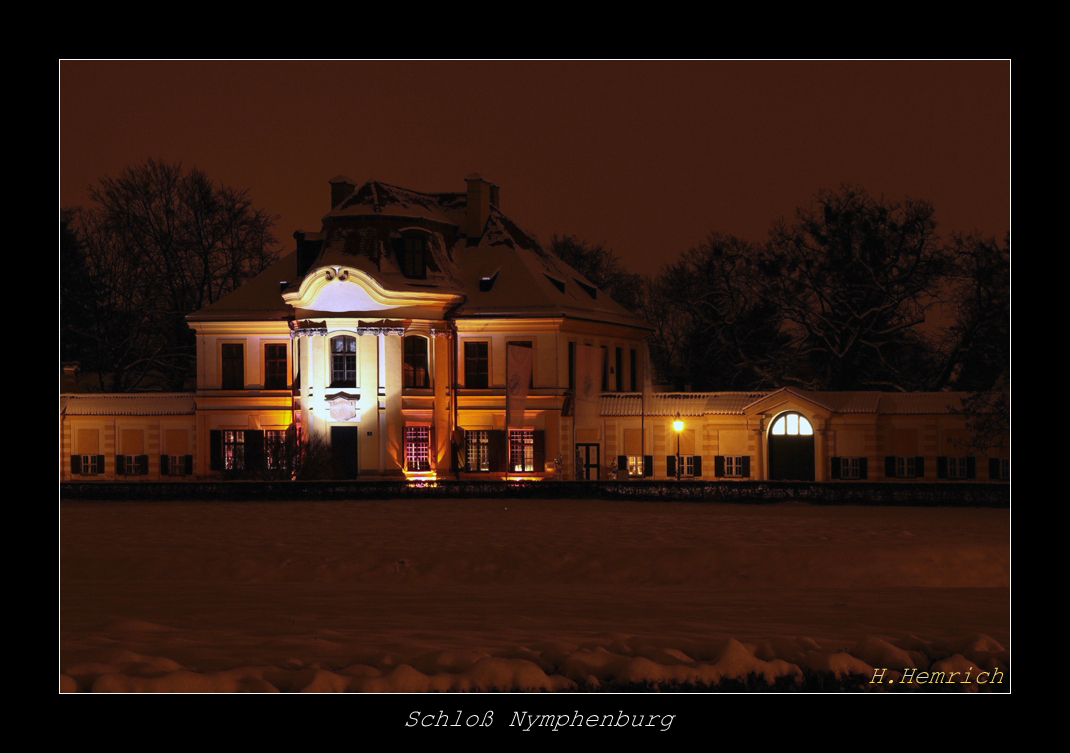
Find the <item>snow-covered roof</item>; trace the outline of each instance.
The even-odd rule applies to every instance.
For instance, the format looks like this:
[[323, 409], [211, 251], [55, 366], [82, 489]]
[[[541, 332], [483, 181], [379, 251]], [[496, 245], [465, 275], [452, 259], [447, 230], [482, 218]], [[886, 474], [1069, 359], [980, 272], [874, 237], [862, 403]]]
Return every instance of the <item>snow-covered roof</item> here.
[[[840, 414], [861, 413], [889, 415], [904, 414], [941, 414], [960, 409], [966, 393], [948, 392], [922, 393], [893, 393], [842, 391], [838, 392], [808, 391], [792, 388], [777, 391], [759, 392], [656, 393], [648, 396], [645, 408], [646, 416], [701, 415], [741, 415], [747, 407], [777, 392], [793, 394]], [[642, 393], [606, 393], [601, 396], [600, 411], [601, 416], [639, 416], [643, 410]]]
[[123, 393], [121, 394], [69, 394], [61, 395], [61, 413], [69, 415], [194, 415], [196, 410], [195, 397], [193, 393]]
[[[479, 237], [466, 235], [469, 208], [467, 193], [423, 193], [376, 181], [367, 181], [324, 216], [321, 234], [303, 234], [306, 240], [322, 244], [307, 273], [333, 266], [358, 269], [386, 290], [407, 293], [436, 293], [463, 296], [462, 302], [450, 313], [451, 318], [564, 317], [599, 321], [650, 330], [650, 326], [621, 307], [580, 274], [540, 246], [537, 240], [523, 231], [494, 205], [489, 205]], [[249, 318], [284, 318], [295, 313], [283, 302], [281, 282], [288, 283], [287, 294], [300, 287], [296, 251], [231, 295], [187, 317], [191, 321]], [[427, 235], [426, 279], [405, 278], [395, 257], [392, 241], [410, 229], [418, 229]], [[380, 309], [366, 314], [380, 318], [385, 313]]]

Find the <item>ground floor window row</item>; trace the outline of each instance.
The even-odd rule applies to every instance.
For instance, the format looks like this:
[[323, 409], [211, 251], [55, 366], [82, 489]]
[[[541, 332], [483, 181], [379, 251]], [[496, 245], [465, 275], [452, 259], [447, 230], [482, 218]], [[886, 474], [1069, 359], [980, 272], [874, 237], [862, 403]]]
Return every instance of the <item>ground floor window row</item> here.
[[541, 472], [545, 470], [545, 432], [541, 430], [469, 430], [465, 430], [464, 470], [474, 472]]
[[289, 438], [292, 434], [286, 430], [211, 430], [210, 435], [210, 469], [214, 471], [241, 471], [284, 470], [290, 468], [292, 462], [293, 448]]
[[[131, 476], [148, 475], [150, 471], [150, 455], [115, 455], [115, 474], [121, 476]], [[193, 455], [160, 455], [158, 461], [159, 475], [164, 476], [186, 476], [193, 474]], [[105, 474], [105, 455], [71, 455], [71, 474], [85, 476]]]

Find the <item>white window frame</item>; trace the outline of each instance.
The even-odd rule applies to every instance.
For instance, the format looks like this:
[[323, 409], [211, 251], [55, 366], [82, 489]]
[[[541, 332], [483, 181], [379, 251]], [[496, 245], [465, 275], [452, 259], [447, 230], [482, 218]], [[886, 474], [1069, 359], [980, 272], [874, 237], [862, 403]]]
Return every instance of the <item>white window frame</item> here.
[[728, 456], [724, 456], [724, 477], [731, 478], [743, 478], [743, 456]]
[[678, 476], [681, 478], [694, 478], [694, 455], [678, 455]]
[[465, 457], [468, 470], [474, 472], [484, 472], [489, 471], [489, 432], [485, 430], [465, 430]]
[[98, 466], [98, 455], [81, 454], [80, 471], [79, 475], [100, 475], [104, 473], [104, 469]]
[[857, 457], [840, 457], [840, 479], [857, 480], [861, 478], [861, 458]]
[[431, 470], [430, 459], [430, 426], [405, 426], [404, 431], [404, 449], [406, 470], [412, 472], [427, 472]]
[[629, 477], [642, 477], [644, 474], [644, 457], [641, 455], [627, 455], [627, 472]]
[[916, 458], [912, 456], [907, 457], [903, 456], [898, 456], [895, 458], [896, 478], [916, 478]]
[[509, 452], [508, 467], [510, 473], [525, 472], [534, 472], [534, 429], [511, 429], [509, 433]]

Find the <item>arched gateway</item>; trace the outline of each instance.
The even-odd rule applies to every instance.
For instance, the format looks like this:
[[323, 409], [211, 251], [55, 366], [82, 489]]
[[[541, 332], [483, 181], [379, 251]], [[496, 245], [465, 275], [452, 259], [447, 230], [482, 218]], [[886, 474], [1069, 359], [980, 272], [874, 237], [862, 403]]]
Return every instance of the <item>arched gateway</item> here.
[[780, 414], [771, 424], [768, 436], [769, 464], [769, 479], [774, 480], [798, 480], [811, 481], [815, 480], [815, 452], [814, 433], [811, 423], [801, 414], [794, 412]]

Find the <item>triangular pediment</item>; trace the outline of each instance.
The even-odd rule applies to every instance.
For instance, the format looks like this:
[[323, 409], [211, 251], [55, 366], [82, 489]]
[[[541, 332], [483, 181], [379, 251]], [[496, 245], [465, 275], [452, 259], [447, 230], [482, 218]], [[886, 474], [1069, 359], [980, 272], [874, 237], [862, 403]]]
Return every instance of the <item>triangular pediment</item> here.
[[771, 416], [787, 411], [797, 411], [809, 417], [829, 418], [832, 414], [833, 410], [815, 399], [807, 393], [793, 388], [781, 388], [758, 399], [746, 406], [743, 411], [746, 416]]

